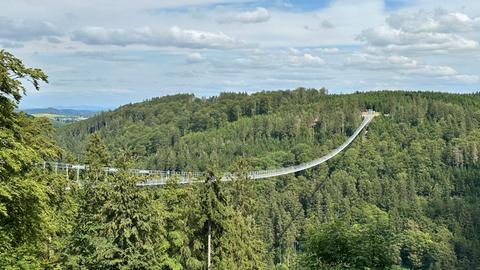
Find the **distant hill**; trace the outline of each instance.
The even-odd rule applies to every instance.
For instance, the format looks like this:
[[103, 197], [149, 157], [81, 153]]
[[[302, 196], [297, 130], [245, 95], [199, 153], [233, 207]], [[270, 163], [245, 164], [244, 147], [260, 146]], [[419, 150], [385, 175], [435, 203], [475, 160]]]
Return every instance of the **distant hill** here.
[[50, 108], [38, 108], [26, 109], [20, 110], [33, 115], [40, 114], [48, 114], [55, 115], [74, 116], [91, 117], [98, 113], [100, 111], [90, 110], [85, 110], [71, 109], [63, 108], [61, 109], [49, 107]]

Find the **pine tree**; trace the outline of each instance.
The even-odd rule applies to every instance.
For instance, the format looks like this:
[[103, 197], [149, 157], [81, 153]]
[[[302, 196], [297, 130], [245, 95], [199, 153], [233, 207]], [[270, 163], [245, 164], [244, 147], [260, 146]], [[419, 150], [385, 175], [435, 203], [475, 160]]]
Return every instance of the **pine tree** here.
[[108, 166], [110, 162], [109, 155], [104, 144], [97, 133], [91, 136], [86, 148], [85, 158], [88, 163], [88, 169], [80, 184], [77, 196], [79, 207], [74, 223], [74, 230], [66, 250], [66, 256], [64, 256], [64, 262], [67, 267], [74, 269], [84, 267], [90, 269], [95, 269], [101, 259], [97, 255], [98, 246], [104, 241], [99, 235], [99, 231], [103, 225], [100, 219], [102, 206], [105, 204], [110, 187], [109, 180], [111, 176], [105, 173], [104, 167]]
[[178, 177], [171, 177], [166, 186], [156, 191], [158, 204], [163, 206], [163, 214], [166, 233], [166, 237], [169, 243], [167, 252], [171, 259], [168, 265], [171, 269], [204, 269], [204, 261], [201, 260], [205, 257], [204, 251], [205, 243], [201, 233], [203, 225], [199, 219], [201, 215], [201, 204], [196, 186], [188, 185], [178, 185]]
[[90, 137], [87, 145], [85, 151], [85, 161], [89, 167], [87, 173], [86, 181], [85, 185], [88, 187], [95, 186], [97, 181], [106, 180], [104, 168], [110, 166], [111, 160], [107, 147], [100, 137], [99, 133], [93, 133]]
[[219, 174], [212, 169], [210, 169], [206, 174], [206, 180], [201, 192], [203, 193], [202, 204], [202, 218], [203, 228], [202, 232], [205, 237], [207, 250], [206, 249], [207, 265], [207, 269], [220, 269], [216, 267], [220, 264], [221, 259], [218, 248], [221, 244], [220, 240], [224, 232], [224, 222], [227, 218], [226, 199], [220, 187], [220, 179]]
[[[213, 190], [210, 194], [211, 205], [215, 207], [212, 216], [217, 218], [212, 231], [212, 236], [214, 239], [214, 260], [213, 269], [265, 269], [266, 247], [260, 239], [258, 228], [253, 215], [255, 206], [253, 199], [252, 183], [250, 182], [247, 174], [248, 168], [247, 164], [244, 160], [240, 160], [237, 164], [232, 177], [232, 182], [222, 185], [217, 181], [211, 181]], [[221, 188], [227, 191], [220, 191]], [[218, 217], [223, 217], [219, 221]], [[226, 187], [230, 184], [230, 188]]]
[[258, 209], [255, 199], [256, 195], [255, 190], [255, 182], [249, 177], [248, 173], [251, 169], [248, 163], [245, 159], [240, 159], [235, 164], [233, 171], [236, 176], [231, 183], [229, 204], [232, 212], [232, 217], [227, 223], [225, 236], [222, 242], [222, 249], [224, 261], [222, 263], [223, 269], [265, 269], [266, 265], [268, 248], [262, 240], [259, 226], [255, 219]]
[[165, 225], [162, 217], [162, 207], [153, 207], [151, 195], [143, 189], [136, 186], [138, 180], [129, 173], [130, 163], [127, 153], [123, 152], [117, 155], [116, 167], [120, 170], [114, 174], [110, 183], [110, 187], [107, 192], [105, 202], [102, 206], [99, 215], [101, 225], [98, 232], [103, 241], [96, 249], [96, 256], [100, 258], [99, 265], [94, 266], [98, 269], [150, 269], [154, 268], [161, 269], [171, 262], [167, 255], [168, 243], [165, 238]]

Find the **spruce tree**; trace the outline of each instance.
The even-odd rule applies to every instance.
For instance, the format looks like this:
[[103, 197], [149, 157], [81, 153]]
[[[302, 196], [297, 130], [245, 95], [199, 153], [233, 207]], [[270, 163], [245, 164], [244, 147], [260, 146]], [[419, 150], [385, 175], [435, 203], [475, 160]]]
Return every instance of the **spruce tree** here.
[[227, 218], [226, 199], [220, 187], [220, 178], [218, 173], [216, 173], [214, 169], [209, 169], [205, 176], [206, 180], [202, 190], [202, 211], [203, 235], [205, 236], [206, 248], [207, 269], [219, 269], [217, 267], [221, 260], [220, 253], [217, 247], [221, 246], [221, 238], [224, 232], [224, 223]]
[[99, 269], [162, 269], [172, 262], [167, 254], [168, 244], [165, 238], [165, 226], [162, 216], [162, 207], [154, 207], [150, 193], [136, 185], [139, 180], [130, 173], [131, 163], [126, 152], [117, 153], [116, 167], [118, 171], [113, 176], [106, 194], [105, 201], [100, 210], [99, 220], [102, 224], [98, 232], [103, 241], [101, 245], [97, 246], [96, 255], [100, 258]]
[[179, 177], [172, 177], [167, 181], [167, 185], [154, 193], [158, 196], [156, 205], [163, 205], [163, 211], [164, 221], [166, 232], [166, 236], [169, 243], [167, 253], [172, 259], [169, 264], [170, 269], [204, 269], [204, 250], [205, 244], [201, 232], [203, 225], [199, 218], [201, 215], [201, 204], [197, 187], [193, 185], [178, 185]]
[[97, 250], [104, 242], [99, 233], [103, 225], [100, 219], [101, 215], [101, 209], [106, 201], [110, 187], [109, 178], [112, 177], [105, 172], [104, 167], [108, 166], [111, 162], [105, 145], [98, 134], [94, 132], [91, 136], [86, 148], [85, 159], [88, 163], [88, 167], [85, 174], [81, 181], [77, 196], [79, 207], [74, 223], [74, 229], [64, 259], [66, 266], [73, 269], [83, 268], [92, 269], [96, 269], [102, 259], [98, 254]]
[[259, 227], [255, 219], [256, 208], [254, 188], [254, 181], [250, 179], [248, 175], [249, 167], [245, 159], [241, 159], [235, 163], [233, 167], [234, 177], [232, 177], [231, 182], [225, 185], [229, 186], [228, 193], [228, 202], [226, 209], [228, 218], [223, 221], [224, 233], [221, 237], [220, 255], [221, 259], [218, 269], [265, 269], [266, 252], [268, 247], [261, 241]]

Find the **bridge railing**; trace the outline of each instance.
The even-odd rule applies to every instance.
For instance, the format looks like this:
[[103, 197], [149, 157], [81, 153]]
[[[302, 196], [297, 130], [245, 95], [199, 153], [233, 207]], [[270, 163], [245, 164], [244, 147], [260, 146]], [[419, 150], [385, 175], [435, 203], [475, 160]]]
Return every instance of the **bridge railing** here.
[[254, 171], [250, 173], [250, 177], [254, 179], [259, 179], [271, 177], [284, 175], [301, 171], [318, 165], [327, 161], [335, 156], [349, 146], [358, 135], [373, 118], [376, 111], [370, 110], [361, 124], [349, 138], [341, 145], [326, 155], [312, 161], [300, 164], [282, 168], [272, 170], [268, 170]]
[[[305, 170], [319, 165], [327, 161], [335, 156], [342, 151], [353, 142], [353, 141], [368, 124], [373, 119], [376, 114], [374, 110], [369, 110], [365, 113], [363, 122], [344, 143], [327, 154], [317, 159], [300, 164], [276, 169], [253, 171], [248, 173], [249, 177], [253, 179], [261, 179], [289, 174]], [[165, 185], [170, 177], [177, 177], [180, 184], [203, 182], [198, 180], [204, 174], [201, 172], [163, 171], [159, 170], [131, 169], [129, 173], [144, 177], [144, 181], [138, 183], [139, 186], [146, 186]], [[80, 181], [80, 171], [89, 170], [89, 166], [81, 164], [73, 164], [54, 162], [43, 162], [43, 169], [49, 168], [53, 170], [57, 173], [60, 169], [66, 171], [67, 179], [69, 176], [69, 172], [74, 171], [76, 172], [76, 180]], [[221, 181], [230, 181], [236, 177], [232, 174], [228, 173], [222, 177]], [[108, 167], [104, 167], [103, 170], [106, 173], [114, 173], [118, 172], [118, 168]]]

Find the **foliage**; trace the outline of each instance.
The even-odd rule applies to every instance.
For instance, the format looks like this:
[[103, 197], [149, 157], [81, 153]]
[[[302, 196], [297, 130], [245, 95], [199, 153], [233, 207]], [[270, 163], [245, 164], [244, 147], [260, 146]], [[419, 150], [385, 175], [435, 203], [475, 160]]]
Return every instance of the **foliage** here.
[[162, 207], [151, 203], [152, 197], [150, 193], [136, 186], [138, 179], [129, 174], [130, 164], [128, 156], [125, 152], [121, 152], [116, 155], [115, 166], [120, 170], [111, 176], [102, 169], [111, 162], [103, 143], [98, 136], [93, 135], [87, 147], [86, 156], [90, 162], [90, 167], [79, 191], [80, 199], [80, 204], [75, 223], [75, 228], [67, 249], [67, 255], [64, 259], [66, 266], [73, 269], [162, 269], [162, 266], [175, 265], [167, 254], [168, 244], [165, 235]]
[[[214, 251], [226, 254], [242, 254], [224, 250], [222, 243], [256, 251], [257, 257], [267, 268], [293, 267], [303, 255], [308, 236], [320, 234], [313, 229], [336, 224], [358, 224], [357, 231], [349, 231], [362, 247], [362, 233], [384, 228], [372, 221], [367, 222], [358, 220], [360, 206], [372, 206], [388, 216], [388, 232], [394, 234], [395, 257], [371, 258], [365, 255], [368, 261], [381, 260], [388, 264], [419, 269], [473, 269], [480, 264], [479, 215], [479, 162], [480, 94], [459, 95], [438, 93], [387, 91], [328, 96], [323, 90], [301, 88], [293, 91], [260, 92], [251, 95], [224, 93], [216, 97], [200, 99], [190, 95], [179, 95], [152, 99], [141, 103], [125, 105], [118, 109], [60, 129], [57, 134], [59, 143], [74, 153], [80, 153], [89, 134], [95, 132], [107, 141], [108, 151], [127, 145], [138, 159], [136, 167], [167, 170], [206, 171], [211, 164], [216, 165], [219, 172], [236, 171], [231, 165], [242, 159], [246, 170], [263, 169], [292, 165], [321, 156], [342, 143], [361, 122], [360, 112], [372, 108], [381, 113], [346, 151], [332, 162], [298, 174], [259, 182], [239, 181], [221, 184], [207, 192], [206, 186], [182, 188], [177, 192], [189, 192], [180, 200], [174, 200], [179, 206], [174, 207], [170, 199], [164, 200], [172, 190], [159, 192], [158, 201], [179, 213], [179, 221], [185, 222], [192, 230], [181, 229], [175, 224], [172, 232], [178, 232], [189, 248], [185, 250], [197, 262], [205, 262], [205, 210], [198, 211], [189, 208], [203, 209], [199, 204], [209, 198], [224, 198], [208, 206], [219, 214]], [[230, 262], [221, 258], [238, 256], [216, 253], [215, 265]], [[331, 262], [341, 268], [353, 261]], [[248, 243], [242, 232], [251, 235], [252, 242]], [[210, 196], [215, 189], [222, 191], [215, 196]], [[369, 250], [354, 249], [363, 254]], [[327, 261], [325, 267], [333, 267]]]
[[342, 266], [342, 269], [389, 269], [394, 265], [398, 264], [398, 249], [395, 245], [396, 241], [393, 227], [389, 223], [389, 219], [387, 214], [374, 206], [365, 206], [359, 210], [358, 216], [353, 221], [339, 220], [323, 224], [318, 228], [307, 234], [302, 255], [299, 259], [302, 266], [307, 269], [320, 269], [326, 266]]
[[0, 269], [34, 269], [55, 268], [57, 264], [57, 256], [63, 245], [62, 237], [70, 233], [69, 218], [72, 214], [74, 206], [72, 198], [64, 192], [67, 185], [65, 178], [44, 173], [38, 169], [40, 163], [44, 160], [55, 160], [60, 154], [60, 149], [54, 145], [51, 125], [45, 120], [34, 119], [14, 110], [26, 88], [19, 79], [23, 79], [31, 82], [38, 91], [40, 81], [47, 82], [47, 76], [39, 70], [26, 67], [21, 61], [3, 50], [0, 53], [0, 244]]
[[[212, 227], [213, 269], [477, 269], [480, 264], [480, 162], [480, 95], [391, 91], [330, 95], [323, 89], [303, 89], [248, 94], [223, 93], [215, 97], [199, 99], [191, 95], [169, 96], [126, 105], [84, 121], [60, 128], [56, 133], [57, 142], [72, 156], [79, 156], [90, 168], [82, 173], [80, 184], [69, 180], [69, 175], [55, 174], [53, 170], [40, 170], [43, 160], [56, 160], [63, 156], [52, 140], [52, 129], [48, 123], [13, 111], [25, 89], [20, 79], [30, 79], [35, 87], [47, 78], [41, 71], [24, 67], [20, 61], [2, 50], [0, 60], [1, 112], [0, 131], [0, 269], [206, 269], [208, 223]], [[361, 122], [360, 112], [372, 108], [381, 113], [345, 152], [317, 168], [292, 175], [259, 181], [248, 180], [247, 171], [293, 165], [321, 156], [342, 143]], [[216, 167], [202, 178], [205, 184], [181, 185], [173, 177], [164, 188], [137, 188], [136, 183], [145, 179], [127, 173], [131, 166], [164, 170], [205, 171]], [[236, 175], [235, 181], [219, 182], [227, 170]], [[120, 170], [115, 173], [105, 172], [104, 166], [117, 166]], [[128, 156], [117, 149], [128, 149]]]

